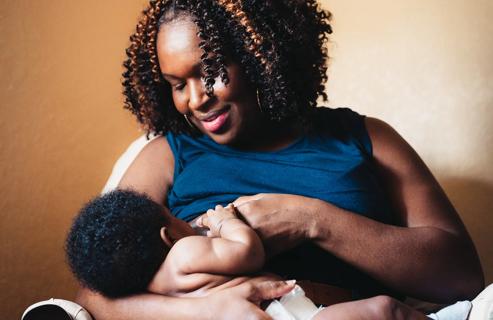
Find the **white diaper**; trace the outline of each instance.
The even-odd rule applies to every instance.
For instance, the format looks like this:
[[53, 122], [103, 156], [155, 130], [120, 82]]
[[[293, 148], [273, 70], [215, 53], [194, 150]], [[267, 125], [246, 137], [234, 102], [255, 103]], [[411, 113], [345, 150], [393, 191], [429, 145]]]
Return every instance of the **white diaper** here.
[[271, 302], [265, 311], [275, 320], [311, 320], [322, 308], [317, 307], [310, 299], [305, 296], [305, 293], [300, 286], [296, 285], [294, 289], [279, 299]]

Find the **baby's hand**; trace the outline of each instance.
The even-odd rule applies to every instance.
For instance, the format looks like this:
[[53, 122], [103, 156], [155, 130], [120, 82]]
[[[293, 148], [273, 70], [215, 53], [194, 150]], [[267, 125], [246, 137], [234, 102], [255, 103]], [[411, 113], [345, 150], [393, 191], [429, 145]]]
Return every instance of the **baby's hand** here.
[[198, 218], [196, 222], [199, 227], [206, 227], [210, 229], [207, 233], [207, 236], [220, 237], [221, 229], [223, 225], [227, 220], [238, 219], [235, 208], [232, 203], [224, 207], [218, 204], [214, 209], [210, 209], [203, 215]]

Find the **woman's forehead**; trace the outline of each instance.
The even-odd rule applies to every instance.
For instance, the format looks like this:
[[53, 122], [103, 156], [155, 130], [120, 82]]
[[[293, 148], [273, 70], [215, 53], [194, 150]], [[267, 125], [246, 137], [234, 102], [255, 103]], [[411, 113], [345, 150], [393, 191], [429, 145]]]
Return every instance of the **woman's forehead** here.
[[200, 38], [197, 35], [198, 29], [194, 23], [190, 20], [180, 20], [168, 23], [162, 26], [158, 34], [157, 41], [157, 50], [159, 62], [162, 70], [165, 69], [175, 69], [173, 68], [185, 64], [196, 64], [202, 54], [202, 51], [199, 47]]
[[197, 26], [190, 20], [181, 20], [173, 21], [161, 26], [160, 30], [157, 37], [157, 42], [158, 50], [164, 50], [171, 53], [180, 52], [197, 48], [197, 50], [200, 41], [198, 35], [197, 37], [198, 30]]

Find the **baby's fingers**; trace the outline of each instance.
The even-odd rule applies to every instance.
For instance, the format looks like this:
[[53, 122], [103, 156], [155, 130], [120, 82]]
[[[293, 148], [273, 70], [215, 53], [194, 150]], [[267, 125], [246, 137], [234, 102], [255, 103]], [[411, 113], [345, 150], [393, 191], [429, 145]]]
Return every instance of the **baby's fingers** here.
[[195, 224], [199, 227], [203, 227], [203, 215], [200, 216], [195, 220]]
[[203, 215], [201, 215], [196, 221], [197, 226], [202, 227], [209, 227], [209, 220], [207, 215], [205, 214]]

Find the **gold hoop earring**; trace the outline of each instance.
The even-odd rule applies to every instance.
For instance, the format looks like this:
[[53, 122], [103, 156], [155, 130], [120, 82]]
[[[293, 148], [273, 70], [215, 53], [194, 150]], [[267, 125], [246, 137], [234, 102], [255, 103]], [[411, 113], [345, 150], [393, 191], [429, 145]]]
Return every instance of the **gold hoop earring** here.
[[260, 92], [258, 88], [256, 91], [257, 103], [259, 108], [262, 113], [264, 112], [262, 105], [260, 96]]
[[190, 128], [194, 129], [195, 130], [196, 128], [192, 123], [188, 117], [187, 113], [186, 115], [185, 113], [184, 117], [186, 121]]

